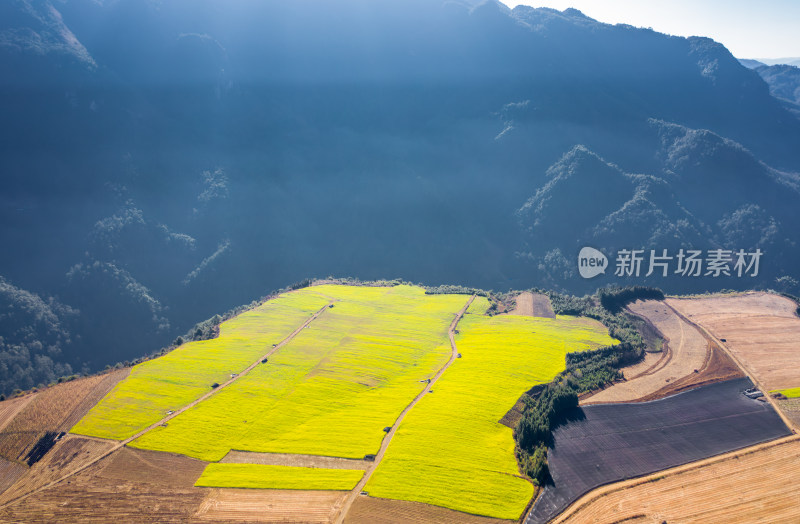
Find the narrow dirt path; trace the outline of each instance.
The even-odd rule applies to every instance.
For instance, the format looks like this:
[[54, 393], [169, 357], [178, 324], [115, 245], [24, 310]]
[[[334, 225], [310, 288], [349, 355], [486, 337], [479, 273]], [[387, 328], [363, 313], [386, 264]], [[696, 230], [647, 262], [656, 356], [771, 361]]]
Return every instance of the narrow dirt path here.
[[432, 388], [435, 383], [457, 358], [458, 353], [455, 342], [455, 329], [468, 308], [475, 299], [475, 294], [469, 298], [466, 304], [456, 315], [449, 327], [448, 332], [451, 348], [451, 355], [448, 361], [434, 376], [424, 388], [400, 414], [383, 440], [379, 451], [374, 460], [367, 468], [363, 476], [356, 486], [348, 495], [337, 516], [335, 523], [342, 524], [352, 505], [363, 489], [382, 460], [389, 445], [398, 428], [407, 414]]
[[290, 334], [266, 353], [256, 360], [245, 369], [217, 387], [206, 393], [197, 399], [123, 441], [119, 441], [116, 445], [74, 471], [23, 495], [15, 498], [0, 505], [0, 509], [13, 505], [32, 495], [50, 488], [85, 470], [133, 441], [211, 397], [241, 378], [257, 367], [264, 358], [268, 358], [295, 338], [298, 334], [315, 320], [335, 302], [331, 302], [321, 308]]

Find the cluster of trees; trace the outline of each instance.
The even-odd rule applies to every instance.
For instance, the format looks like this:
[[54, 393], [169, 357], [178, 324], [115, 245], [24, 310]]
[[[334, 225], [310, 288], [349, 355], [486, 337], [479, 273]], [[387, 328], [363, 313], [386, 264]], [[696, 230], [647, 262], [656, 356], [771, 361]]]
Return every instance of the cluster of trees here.
[[623, 288], [605, 288], [598, 290], [598, 297], [602, 306], [609, 311], [613, 312], [617, 312], [621, 310], [628, 304], [637, 300], [664, 300], [664, 295], [660, 289], [640, 286], [628, 286]]
[[59, 377], [72, 374], [73, 370], [65, 354], [71, 348], [72, 342], [71, 330], [76, 312], [52, 299], [45, 300], [36, 294], [16, 287], [0, 276], [0, 399], [25, 389], [44, 386], [54, 381]]
[[[618, 345], [604, 347], [592, 351], [568, 353], [566, 357], [566, 369], [542, 389], [538, 395], [526, 395], [523, 414], [514, 431], [517, 458], [523, 472], [541, 486], [549, 480], [546, 449], [552, 444], [552, 431], [572, 414], [578, 405], [578, 395], [595, 390], [622, 378], [620, 368], [636, 362], [642, 358], [646, 345], [631, 316], [621, 310], [623, 304], [639, 298], [655, 298], [664, 294], [659, 290], [644, 288], [628, 288], [620, 290], [602, 290], [598, 292], [598, 302], [609, 307], [598, 307], [593, 297], [572, 297], [548, 291], [555, 313], [586, 316], [597, 319], [609, 328], [609, 334], [620, 341]], [[611, 297], [604, 304], [602, 296]]]
[[434, 295], [435, 294], [465, 294], [470, 295], [474, 294], [478, 296], [489, 297], [492, 292], [479, 289], [458, 285], [441, 285], [436, 287], [426, 286], [426, 294]]

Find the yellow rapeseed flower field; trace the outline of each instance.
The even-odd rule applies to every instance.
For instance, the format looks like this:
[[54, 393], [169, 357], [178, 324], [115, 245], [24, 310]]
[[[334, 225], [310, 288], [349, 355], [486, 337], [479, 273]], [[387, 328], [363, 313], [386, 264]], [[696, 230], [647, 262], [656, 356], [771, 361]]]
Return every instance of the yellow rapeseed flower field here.
[[331, 300], [316, 288], [309, 288], [282, 295], [221, 324], [219, 338], [186, 343], [166, 355], [134, 366], [128, 378], [121, 382], [105, 397], [72, 429], [73, 433], [97, 437], [124, 440], [163, 418], [168, 410], [176, 410], [192, 402], [210, 390], [213, 383], [223, 383], [234, 373], [241, 371], [283, 339]]
[[534, 385], [548, 382], [565, 367], [565, 354], [615, 343], [601, 324], [590, 319], [569, 317], [553, 319], [513, 316], [488, 317], [481, 314], [488, 305], [485, 299], [478, 298], [458, 326], [457, 347], [462, 356], [441, 377], [430, 394], [421, 400], [402, 422], [382, 462], [365, 488], [371, 496], [423, 502], [475, 514], [507, 519], [518, 519], [534, 493], [529, 481], [520, 478], [515, 458], [512, 430], [498, 422], [524, 392]]
[[322, 490], [347, 491], [353, 489], [361, 478], [364, 472], [360, 470], [328, 469], [251, 464], [213, 463], [208, 465], [195, 485], [201, 487], [222, 487], [303, 490]]
[[335, 300], [335, 307], [328, 310], [262, 365], [210, 398], [133, 442], [133, 447], [178, 453], [208, 461], [219, 461], [232, 449], [258, 452], [291, 453], [357, 458], [376, 453], [385, 434], [384, 428], [392, 425], [400, 413], [422, 389], [426, 380], [445, 364], [450, 354], [447, 328], [469, 297], [465, 295], [425, 295], [423, 288], [408, 286], [382, 287], [328, 286], [309, 288]]

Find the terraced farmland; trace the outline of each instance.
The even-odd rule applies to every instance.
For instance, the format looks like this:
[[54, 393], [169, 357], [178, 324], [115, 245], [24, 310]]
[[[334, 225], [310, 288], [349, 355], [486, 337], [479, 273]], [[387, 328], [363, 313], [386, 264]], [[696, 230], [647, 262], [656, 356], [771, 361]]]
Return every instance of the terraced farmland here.
[[178, 453], [208, 461], [219, 461], [231, 450], [319, 455], [362, 459], [366, 454], [376, 453], [385, 434], [384, 428], [392, 425], [401, 411], [422, 390], [424, 381], [431, 376], [447, 361], [450, 351], [447, 335], [448, 326], [469, 297], [464, 295], [426, 295], [423, 289], [409, 286], [383, 287], [359, 287], [330, 285], [311, 288], [308, 292], [335, 301], [335, 307], [328, 310], [265, 363], [220, 392], [170, 421], [167, 427], [156, 428], [132, 443], [133, 447]]
[[219, 338], [188, 343], [159, 358], [144, 362], [132, 368], [130, 376], [101, 401], [72, 429], [73, 433], [104, 438], [123, 440], [162, 419], [168, 410], [174, 410], [186, 405], [212, 389], [212, 384], [224, 382], [233, 373], [239, 372], [288, 335], [314, 313], [331, 300], [316, 287], [293, 293], [287, 293], [221, 324]]
[[382, 462], [365, 488], [370, 496], [422, 502], [475, 514], [507, 519], [518, 519], [533, 494], [533, 486], [519, 475], [515, 458], [512, 430], [498, 422], [519, 397], [533, 385], [549, 381], [565, 367], [565, 353], [614, 343], [603, 326], [593, 320], [562, 317], [556, 319], [510, 316], [482, 316], [488, 305], [487, 299], [477, 298], [459, 324], [458, 351], [462, 354], [438, 381], [432, 393], [422, 399], [401, 424]]
[[7, 402], [14, 408], [5, 422], [5, 426], [0, 433], [0, 456], [12, 460], [24, 461], [26, 455], [42, 436], [47, 432], [66, 432], [77, 422], [127, 374], [127, 370], [121, 369], [104, 374], [75, 380], [56, 385], [34, 394]]

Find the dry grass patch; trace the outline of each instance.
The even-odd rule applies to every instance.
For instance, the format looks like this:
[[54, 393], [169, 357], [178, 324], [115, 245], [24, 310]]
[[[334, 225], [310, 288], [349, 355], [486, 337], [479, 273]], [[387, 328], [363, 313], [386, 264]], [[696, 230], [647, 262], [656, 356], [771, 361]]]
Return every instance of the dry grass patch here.
[[299, 523], [326, 524], [333, 522], [335, 517], [343, 503], [346, 493], [335, 491], [303, 491], [224, 489], [212, 489], [201, 505], [193, 520], [219, 522]]
[[270, 453], [262, 453], [231, 450], [219, 463], [253, 464], [285, 466], [311, 468], [361, 470], [366, 469], [370, 462], [363, 460], [300, 454]]

